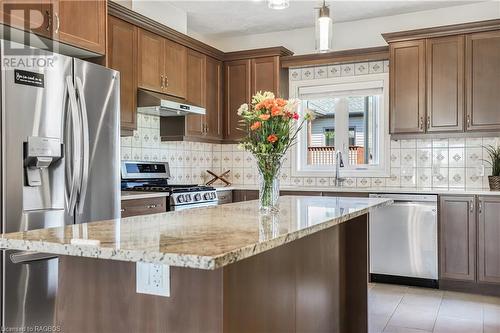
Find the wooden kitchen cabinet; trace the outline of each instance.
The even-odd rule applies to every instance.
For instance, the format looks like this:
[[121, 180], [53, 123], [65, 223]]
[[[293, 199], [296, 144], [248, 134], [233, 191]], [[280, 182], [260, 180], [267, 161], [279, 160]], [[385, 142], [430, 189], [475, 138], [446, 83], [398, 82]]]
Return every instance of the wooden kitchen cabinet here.
[[164, 71], [165, 75], [164, 92], [170, 95], [182, 98], [186, 98], [186, 89], [187, 91], [186, 83], [187, 69], [186, 65], [187, 55], [187, 48], [182, 45], [178, 44], [167, 39], [163, 40]]
[[225, 78], [225, 134], [224, 139], [233, 141], [241, 139], [244, 135], [244, 131], [239, 130], [240, 126], [240, 118], [236, 112], [242, 103], [250, 103], [251, 97], [251, 60], [248, 59], [226, 62], [224, 66]]
[[478, 281], [480, 282], [500, 284], [500, 201], [500, 197], [480, 196], [478, 198]]
[[[205, 101], [206, 79], [205, 75], [206, 71], [206, 56], [200, 53], [190, 49], [187, 49], [187, 99], [188, 103], [205, 108]], [[201, 136], [205, 134], [205, 115], [186, 115], [186, 134], [189, 136]]]
[[100, 54], [105, 54], [106, 48], [106, 28], [107, 0], [61, 0], [57, 1], [53, 1], [58, 7], [55, 14], [55, 28], [54, 33], [59, 41]]
[[257, 200], [259, 197], [259, 191], [257, 190], [233, 190], [232, 197], [232, 202], [237, 202], [253, 200]]
[[163, 92], [164, 75], [163, 38], [157, 35], [143, 29], [138, 29], [138, 83], [139, 87], [149, 90], [160, 92]]
[[467, 130], [472, 130], [491, 131], [500, 130], [500, 31], [488, 31], [490, 32], [473, 33], [466, 36], [466, 94]]
[[205, 120], [205, 136], [210, 139], [222, 139], [223, 135], [222, 129], [223, 101], [223, 69], [222, 62], [210, 57], [206, 57], [206, 79], [205, 100], [206, 114], [204, 118]]
[[1, 0], [0, 3], [1, 19], [3, 24], [26, 31], [30, 31], [36, 34], [48, 37], [52, 37], [53, 29], [53, 24], [51, 24], [54, 14], [53, 4], [49, 1], [39, 0], [22, 1], [16, 0]]
[[107, 53], [108, 61], [108, 66], [120, 72], [120, 118], [121, 130], [128, 131], [134, 131], [137, 127], [136, 99], [137, 95], [137, 27], [117, 18], [110, 16], [108, 19], [108, 49]]
[[392, 134], [415, 133], [424, 133], [425, 127], [425, 40], [417, 40], [413, 41], [396, 42], [389, 45], [390, 51], [390, 131]]
[[440, 279], [475, 281], [476, 259], [476, 206], [474, 196], [440, 196], [440, 226], [439, 230], [440, 240], [439, 244], [440, 260]]
[[171, 41], [143, 29], [139, 29], [138, 38], [138, 85], [142, 88], [171, 95], [182, 99], [186, 99], [187, 55], [187, 50], [184, 46]]
[[34, 0], [30, 1], [8, 0], [1, 1], [2, 7], [2, 23], [40, 35], [83, 49], [100, 54], [105, 54], [106, 48], [106, 28], [107, 0]]
[[121, 217], [126, 217], [151, 214], [166, 212], [167, 210], [167, 197], [158, 197], [156, 198], [139, 199], [121, 200]]
[[272, 56], [268, 57], [264, 57], [260, 58], [252, 59], [251, 64], [251, 94], [253, 95], [260, 91], [269, 91], [273, 92], [276, 96], [280, 96], [280, 69], [279, 56]]
[[464, 67], [465, 45], [463, 35], [445, 37], [428, 39], [426, 43], [427, 93], [427, 101], [426, 132], [434, 132], [463, 131], [464, 127]]

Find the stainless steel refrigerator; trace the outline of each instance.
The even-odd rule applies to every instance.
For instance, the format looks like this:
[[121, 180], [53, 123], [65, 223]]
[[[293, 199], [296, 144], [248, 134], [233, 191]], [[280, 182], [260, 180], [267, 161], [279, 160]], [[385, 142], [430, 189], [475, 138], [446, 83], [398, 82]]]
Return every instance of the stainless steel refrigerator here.
[[[77, 59], [1, 40], [1, 168], [2, 232], [12, 232], [59, 226], [120, 217], [119, 138], [119, 73], [101, 66]], [[58, 278], [58, 257], [53, 255], [15, 251], [2, 251], [2, 327], [29, 333], [28, 327], [54, 325]]]

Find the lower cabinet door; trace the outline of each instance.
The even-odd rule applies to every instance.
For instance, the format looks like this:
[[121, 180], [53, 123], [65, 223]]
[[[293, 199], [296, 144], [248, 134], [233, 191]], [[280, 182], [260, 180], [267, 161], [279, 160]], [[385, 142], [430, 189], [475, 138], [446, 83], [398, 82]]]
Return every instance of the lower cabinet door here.
[[440, 243], [439, 247], [440, 257], [440, 279], [447, 279], [475, 281], [476, 259], [476, 237], [475, 200], [474, 196], [441, 196], [440, 201]]
[[480, 196], [478, 200], [478, 255], [478, 281], [481, 282], [496, 283], [500, 284], [500, 197]]

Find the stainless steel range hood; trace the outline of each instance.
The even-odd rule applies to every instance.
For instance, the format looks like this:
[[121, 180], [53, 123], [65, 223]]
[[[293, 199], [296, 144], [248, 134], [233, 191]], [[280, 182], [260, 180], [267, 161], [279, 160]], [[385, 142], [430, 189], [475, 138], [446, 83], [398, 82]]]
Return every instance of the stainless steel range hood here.
[[177, 117], [192, 114], [197, 114], [201, 115], [205, 114], [205, 108], [191, 105], [183, 103], [183, 101], [166, 95], [145, 90], [138, 89], [137, 100], [138, 107], [137, 110], [140, 113], [154, 115], [164, 117]]

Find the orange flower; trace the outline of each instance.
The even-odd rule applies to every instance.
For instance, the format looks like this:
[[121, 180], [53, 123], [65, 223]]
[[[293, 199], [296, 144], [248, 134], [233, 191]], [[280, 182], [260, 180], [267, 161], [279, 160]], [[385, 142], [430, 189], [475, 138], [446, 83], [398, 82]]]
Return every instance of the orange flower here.
[[287, 103], [284, 99], [280, 98], [277, 98], [276, 100], [276, 104], [281, 107], [285, 106]]
[[278, 137], [274, 134], [272, 134], [267, 137], [267, 141], [271, 143], [275, 143], [278, 139]]
[[261, 122], [257, 121], [258, 122], [255, 122], [251, 125], [250, 129], [254, 131], [260, 128], [261, 126]]
[[256, 104], [255, 109], [256, 110], [258, 111], [259, 110], [264, 107], [264, 106], [263, 102], [258, 102], [260, 103]]
[[270, 115], [268, 114], [263, 114], [259, 116], [260, 119], [264, 121], [268, 120], [270, 117]]
[[281, 108], [277, 106], [273, 106], [271, 110], [271, 115], [274, 116], [278, 116], [282, 114], [282, 108]]

